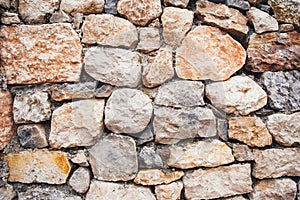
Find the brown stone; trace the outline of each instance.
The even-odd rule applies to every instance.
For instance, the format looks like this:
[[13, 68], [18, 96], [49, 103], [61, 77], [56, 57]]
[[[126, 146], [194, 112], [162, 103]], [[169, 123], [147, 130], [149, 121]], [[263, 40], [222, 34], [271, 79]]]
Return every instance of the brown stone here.
[[139, 29], [139, 42], [137, 48], [139, 50], [143, 52], [148, 53], [154, 50], [158, 50], [161, 45], [161, 42], [159, 30], [158, 28], [150, 27], [143, 27]]
[[183, 188], [183, 184], [181, 181], [177, 181], [168, 184], [156, 185], [155, 188], [155, 192], [157, 200], [180, 200], [181, 194], [181, 192]]
[[134, 180], [134, 183], [144, 185], [150, 185], [167, 184], [177, 180], [181, 178], [184, 174], [184, 172], [182, 171], [169, 171], [158, 169], [145, 169], [147, 170], [143, 170], [139, 171]]
[[102, 13], [104, 8], [104, 5], [105, 1], [103, 0], [75, 0], [77, 1], [69, 0], [62, 0], [60, 5], [60, 9], [64, 11], [69, 14], [73, 15], [73, 16], [77, 13], [82, 13], [87, 15], [90, 14], [95, 14]]

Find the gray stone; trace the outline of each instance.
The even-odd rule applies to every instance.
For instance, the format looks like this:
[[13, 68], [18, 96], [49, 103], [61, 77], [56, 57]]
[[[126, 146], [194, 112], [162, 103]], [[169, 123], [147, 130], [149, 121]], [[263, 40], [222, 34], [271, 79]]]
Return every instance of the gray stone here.
[[42, 148], [48, 146], [45, 129], [43, 125], [41, 124], [29, 124], [27, 125], [22, 125], [18, 127], [17, 132], [21, 145], [28, 148]]
[[135, 138], [136, 142], [137, 145], [141, 145], [147, 142], [153, 141], [154, 137], [153, 136], [153, 132], [150, 126], [148, 126], [145, 130], [139, 133], [135, 134], [128, 134], [131, 136], [134, 138]]
[[115, 15], [117, 15], [117, 0], [106, 0], [105, 3], [104, 10], [105, 8], [105, 13]]
[[251, 7], [249, 2], [244, 0], [225, 0], [225, 2], [227, 6], [235, 8], [240, 10], [245, 11], [249, 10], [250, 8]]
[[82, 13], [86, 15], [92, 14], [96, 14], [101, 13], [103, 12], [105, 0], [75, 0], [77, 1], [69, 0], [62, 0], [60, 5], [60, 9], [61, 9], [67, 13], [72, 15], [73, 16], [77, 13]]
[[68, 22], [72, 22], [72, 18], [67, 14], [63, 11], [61, 10], [57, 10], [59, 11], [54, 12], [50, 18], [50, 23], [59, 23]]
[[164, 0], [164, 5], [166, 6], [170, 5], [179, 7], [186, 8], [189, 2], [189, 0]]
[[234, 144], [233, 142], [232, 147], [232, 149], [233, 155], [236, 160], [241, 162], [246, 161], [252, 161], [254, 160], [254, 156], [250, 148], [246, 145], [238, 144]]
[[294, 30], [294, 28], [293, 24], [280, 24], [279, 27], [279, 32], [289, 32]]
[[81, 167], [74, 171], [69, 181], [69, 185], [73, 188], [72, 189], [79, 193], [85, 193], [89, 188], [91, 176], [90, 178], [90, 171], [86, 168]]
[[3, 200], [13, 200], [17, 195], [17, 194], [14, 190], [13, 186], [12, 186], [8, 184], [4, 185], [6, 186], [0, 187], [0, 199]]
[[162, 159], [159, 154], [156, 153], [154, 147], [150, 147], [144, 146], [140, 151], [138, 159], [139, 163], [139, 169], [150, 169], [159, 168], [163, 168], [163, 163]]
[[218, 119], [217, 117], [217, 133], [220, 138], [224, 141], [228, 141], [228, 123], [226, 119]]
[[134, 180], [135, 185], [136, 184], [147, 185], [152, 185], [167, 184], [177, 180], [181, 178], [184, 174], [184, 172], [183, 171], [169, 170], [163, 169], [165, 170], [159, 169], [148, 169], [144, 170], [140, 170], [136, 176]]
[[83, 22], [83, 14], [81, 13], [76, 13], [73, 18], [73, 23], [76, 29], [80, 29], [81, 26]]
[[95, 97], [100, 98], [106, 98], [110, 96], [115, 89], [116, 88], [108, 84], [105, 84], [95, 90]]
[[155, 188], [155, 192], [157, 200], [179, 200], [181, 196], [181, 192], [183, 188], [183, 184], [181, 181], [177, 181], [168, 184], [156, 185]]
[[0, 22], [3, 24], [7, 25], [14, 24], [19, 24], [21, 22], [19, 18], [17, 13], [15, 13], [5, 12], [1, 14]]
[[7, 162], [0, 160], [0, 187], [2, 187], [6, 185], [9, 174], [9, 170]]
[[161, 45], [160, 35], [159, 30], [158, 28], [150, 27], [143, 27], [139, 29], [139, 42], [137, 46], [137, 49], [143, 52], [148, 53], [154, 50], [158, 50]]

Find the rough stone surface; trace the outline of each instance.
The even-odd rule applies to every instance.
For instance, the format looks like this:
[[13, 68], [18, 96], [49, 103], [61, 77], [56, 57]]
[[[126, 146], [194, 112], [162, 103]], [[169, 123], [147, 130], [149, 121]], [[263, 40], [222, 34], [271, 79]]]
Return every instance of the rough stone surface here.
[[168, 166], [184, 169], [192, 168], [197, 167], [215, 167], [221, 165], [230, 163], [234, 161], [234, 157], [233, 157], [231, 149], [224, 143], [218, 140], [214, 140], [210, 141], [200, 141], [192, 143], [182, 144], [175, 146], [169, 146], [170, 152], [170, 156], [167, 162]]
[[5, 13], [2, 13], [0, 20], [1, 23], [6, 25], [15, 24], [19, 24], [21, 22], [19, 18], [17, 13], [3, 12]]
[[154, 112], [154, 120], [153, 124], [155, 137], [155, 141], [158, 143], [167, 144], [173, 144], [183, 139], [193, 138], [198, 137], [212, 137], [217, 134], [216, 125], [216, 119], [213, 113], [210, 109], [198, 107], [194, 108], [186, 108], [178, 109], [163, 107], [155, 107]]
[[161, 5], [161, 1], [159, 0], [136, 0], [134, 3], [130, 0], [118, 0], [117, 9], [119, 13], [120, 14], [126, 17], [128, 20], [137, 25], [144, 26], [161, 15], [162, 10]]
[[68, 82], [79, 81], [82, 64], [81, 61], [81, 53], [82, 49], [79, 37], [69, 24], [50, 24], [34, 26], [29, 25], [11, 26], [7, 27], [3, 25], [0, 29], [0, 54], [1, 64], [5, 71], [6, 78], [8, 84], [29, 84], [49, 82]]
[[232, 113], [237, 114], [246, 115], [263, 107], [267, 104], [267, 95], [265, 91], [255, 82], [250, 78], [246, 76], [235, 76], [224, 82], [219, 82], [208, 84], [206, 87], [206, 96], [209, 98], [213, 105], [229, 114]]
[[19, 137], [20, 143], [23, 147], [32, 148], [42, 148], [48, 146], [45, 129], [43, 125], [41, 124], [31, 124], [27, 125], [22, 125], [18, 127], [17, 132], [17, 133]]
[[189, 0], [164, 0], [164, 5], [166, 6], [170, 5], [178, 7], [186, 8], [189, 2]]
[[235, 8], [242, 11], [246, 11], [250, 9], [251, 7], [249, 2], [244, 0], [225, 0], [225, 2], [227, 6]]
[[110, 96], [115, 89], [116, 88], [112, 86], [107, 84], [105, 84], [95, 90], [95, 96], [98, 98], [106, 98]]
[[297, 190], [297, 186], [295, 182], [293, 180], [286, 178], [282, 179], [269, 179], [260, 181], [256, 184], [254, 186], [253, 191], [249, 196], [250, 200], [260, 199], [261, 200], [270, 200], [268, 199], [277, 200], [285, 199], [288, 200], [294, 200], [296, 197]]
[[138, 33], [136, 28], [133, 24], [126, 20], [109, 14], [105, 14], [97, 15], [91, 14], [86, 17], [82, 29], [83, 35], [82, 42], [88, 44], [94, 44], [96, 43], [100, 45], [105, 45], [114, 47], [118, 47], [133, 48], [136, 46], [138, 39]]
[[151, 147], [143, 146], [139, 154], [138, 160], [139, 162], [139, 169], [150, 169], [159, 168], [163, 168], [163, 163], [162, 159], [158, 153], [156, 153], [154, 147]]
[[135, 177], [138, 170], [138, 161], [135, 142], [132, 138], [126, 136], [114, 135], [109, 135], [98, 141], [98, 143], [89, 149], [89, 161], [91, 165], [93, 173], [95, 178], [99, 180], [114, 181], [127, 181], [132, 179]]
[[254, 160], [254, 156], [250, 148], [246, 145], [237, 144], [233, 144], [232, 147], [232, 149], [233, 155], [236, 160], [241, 162], [246, 161], [252, 161]]
[[84, 59], [85, 65], [85, 70], [90, 76], [99, 81], [113, 85], [120, 86], [136, 87], [139, 83], [141, 78], [141, 61], [140, 56], [138, 53], [123, 49], [115, 48], [92, 47], [87, 51]]
[[173, 78], [174, 74], [173, 63], [173, 57], [172, 50], [169, 48], [162, 48], [152, 53], [147, 57], [147, 62], [143, 65], [145, 65], [143, 69], [142, 78], [143, 84], [147, 87], [152, 88], [158, 86], [162, 84], [168, 80]]
[[158, 28], [150, 27], [143, 27], [139, 29], [139, 42], [137, 46], [137, 49], [143, 52], [148, 53], [154, 50], [158, 50], [161, 45], [160, 35], [159, 30]]
[[289, 23], [296, 24], [294, 25], [300, 26], [300, 2], [297, 0], [269, 0], [268, 2], [272, 8], [275, 14], [276, 19], [280, 22]]
[[226, 141], [228, 141], [228, 123], [226, 119], [221, 119], [217, 118], [217, 133], [221, 140]]
[[176, 58], [176, 70], [177, 74], [180, 78], [196, 80], [203, 80], [208, 79], [217, 81], [218, 80], [226, 80], [234, 73], [240, 69], [244, 65], [246, 58], [246, 52], [242, 46], [228, 35], [221, 31], [217, 28], [203, 25], [204, 26], [199, 26], [189, 32], [183, 41], [181, 46], [177, 49]]
[[72, 18], [67, 14], [61, 10], [57, 10], [59, 11], [54, 12], [50, 18], [50, 23], [59, 23], [68, 22], [72, 22]]
[[275, 114], [268, 116], [267, 121], [267, 126], [275, 141], [284, 146], [290, 146], [300, 144], [300, 123], [299, 125], [300, 119], [300, 112], [298, 112], [290, 115], [282, 114]]
[[83, 100], [64, 104], [64, 105], [58, 108], [53, 112], [51, 124], [51, 130], [49, 138], [49, 141], [52, 148], [66, 148], [80, 146], [89, 146], [95, 144], [98, 138], [100, 138], [103, 132], [104, 127], [103, 122], [104, 100], [100, 99], [93, 99], [89, 100]]
[[106, 0], [105, 3], [104, 10], [105, 8], [105, 13], [110, 14], [117, 15], [117, 0]]
[[248, 193], [252, 191], [252, 183], [250, 174], [251, 170], [250, 164], [236, 164], [228, 166], [222, 166], [217, 168], [207, 169], [199, 169], [186, 172], [183, 180], [185, 192], [185, 197], [188, 199], [207, 199], [223, 197], [232, 196], [234, 195]]
[[145, 130], [137, 134], [128, 134], [131, 136], [136, 139], [136, 143], [137, 145], [141, 145], [147, 142], [153, 141], [153, 132], [150, 126], [148, 126]]
[[70, 160], [71, 160], [72, 163], [77, 164], [81, 166], [87, 167], [88, 165], [89, 167], [89, 164], [86, 156], [84, 151], [80, 150], [82, 151], [78, 151], [75, 155], [71, 156]]
[[8, 184], [4, 185], [6, 186], [0, 187], [0, 199], [3, 200], [13, 200], [17, 195], [17, 194], [14, 190], [13, 186], [12, 186]]
[[296, 32], [282, 33], [275, 33], [267, 33], [259, 35], [257, 34], [253, 34], [250, 36], [249, 45], [247, 50], [248, 58], [246, 68], [254, 72], [277, 71], [283, 70], [300, 69], [300, 55], [299, 51], [300, 47], [300, 34]]
[[101, 200], [113, 199], [132, 200], [154, 200], [156, 199], [149, 188], [133, 185], [126, 185], [119, 183], [115, 183], [98, 181], [94, 180], [91, 184], [90, 188], [86, 196], [86, 200], [96, 200], [94, 199]]
[[0, 162], [0, 187], [2, 187], [6, 185], [7, 184], [7, 180], [9, 175], [9, 170], [7, 162], [6, 162], [1, 159]]
[[158, 169], [146, 169], [148, 170], [143, 170], [139, 171], [134, 180], [134, 183], [144, 185], [152, 185], [167, 184], [177, 180], [181, 178], [184, 174], [184, 172], [182, 171], [169, 171]]
[[184, 38], [187, 32], [191, 29], [193, 22], [194, 14], [193, 12], [186, 9], [177, 8], [173, 7], [165, 7], [161, 18], [163, 29], [162, 35], [165, 43], [170, 45], [173, 46], [179, 46]]
[[279, 32], [289, 32], [294, 30], [294, 28], [293, 24], [280, 24], [279, 27]]
[[299, 176], [300, 174], [300, 149], [298, 148], [287, 148], [285, 149], [270, 149], [262, 150], [254, 149], [253, 151], [255, 160], [255, 164], [252, 172], [253, 176], [259, 179], [268, 178], [276, 178], [284, 176]]
[[165, 199], [172, 200], [180, 200], [181, 194], [181, 192], [183, 188], [183, 184], [181, 181], [178, 181], [167, 184], [164, 184], [155, 186], [155, 192], [157, 200], [167, 200]]
[[89, 189], [90, 181], [90, 173], [88, 169], [86, 168], [81, 167], [74, 171], [74, 172], [71, 177], [69, 181], [69, 185], [77, 192], [80, 193], [84, 193]]
[[29, 150], [25, 151], [16, 153], [11, 153], [4, 156], [4, 160], [7, 161], [9, 168], [9, 176], [8, 181], [12, 182], [31, 183], [37, 182], [38, 183], [61, 184], [65, 183], [71, 169], [70, 165], [66, 156], [63, 152], [58, 151], [36, 150]]
[[104, 8], [104, 5], [105, 1], [103, 0], [75, 0], [77, 1], [69, 0], [62, 0], [60, 5], [60, 9], [64, 11], [69, 14], [73, 15], [77, 13], [82, 13], [87, 15], [90, 14], [95, 14], [102, 13]]
[[107, 128], [115, 133], [138, 133], [144, 130], [147, 126], [150, 121], [152, 114], [153, 108], [151, 99], [146, 95], [142, 91], [134, 89], [127, 89], [119, 89], [114, 91], [108, 100], [106, 104], [105, 111], [105, 124]]

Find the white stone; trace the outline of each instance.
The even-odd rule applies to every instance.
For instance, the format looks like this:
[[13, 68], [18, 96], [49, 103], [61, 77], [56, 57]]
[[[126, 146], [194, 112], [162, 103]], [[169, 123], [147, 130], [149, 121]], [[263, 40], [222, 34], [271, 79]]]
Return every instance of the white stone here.
[[60, 5], [60, 9], [61, 9], [67, 13], [68, 13], [74, 16], [77, 13], [82, 13], [87, 15], [90, 14], [95, 14], [102, 13], [104, 8], [104, 5], [105, 1], [103, 0], [62, 0]]
[[139, 29], [139, 42], [137, 46], [137, 49], [143, 52], [148, 53], [154, 50], [158, 50], [161, 45], [160, 35], [159, 30], [158, 28], [150, 27], [143, 27]]
[[183, 188], [183, 184], [181, 181], [177, 181], [168, 184], [156, 185], [155, 188], [155, 192], [157, 200], [180, 200], [181, 194], [181, 192]]

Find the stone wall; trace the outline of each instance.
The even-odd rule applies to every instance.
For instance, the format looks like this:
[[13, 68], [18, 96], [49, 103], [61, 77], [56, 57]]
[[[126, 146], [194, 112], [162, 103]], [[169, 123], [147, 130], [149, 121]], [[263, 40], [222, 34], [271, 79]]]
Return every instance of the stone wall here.
[[298, 0], [189, 0], [51, 0], [0, 0], [0, 57], [1, 61], [0, 116], [0, 199], [41, 200], [96, 200], [100, 199], [139, 200], [215, 199], [246, 200], [299, 200], [300, 174], [300, 61], [300, 5]]

